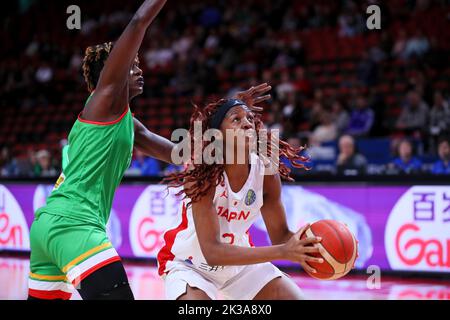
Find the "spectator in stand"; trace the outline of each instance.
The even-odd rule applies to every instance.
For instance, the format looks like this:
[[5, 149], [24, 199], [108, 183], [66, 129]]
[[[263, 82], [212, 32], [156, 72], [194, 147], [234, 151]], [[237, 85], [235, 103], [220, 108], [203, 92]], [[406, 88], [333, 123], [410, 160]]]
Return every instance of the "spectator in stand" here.
[[[370, 59], [372, 61], [377, 64], [386, 60], [387, 56], [386, 53], [382, 47], [383, 44], [381, 43], [377, 45], [373, 45], [368, 51], [368, 56]], [[382, 39], [379, 41], [383, 41]]]
[[407, 35], [405, 30], [401, 29], [398, 34], [392, 49], [392, 55], [397, 58], [402, 60], [406, 58], [405, 51], [407, 43], [408, 40]]
[[323, 90], [319, 88], [315, 88], [317, 89], [314, 89], [312, 102], [309, 114], [308, 115], [309, 120], [310, 119], [312, 128], [319, 123], [320, 119], [319, 118], [320, 115], [323, 111], [328, 102], [326, 98]]
[[422, 131], [426, 127], [428, 116], [428, 105], [424, 102], [420, 96], [417, 91], [412, 90], [408, 94], [406, 103], [403, 107], [403, 109], [397, 121], [396, 126], [397, 129], [404, 130], [410, 134], [416, 131]]
[[0, 157], [0, 177], [10, 177], [15, 176], [17, 172], [16, 162], [17, 161], [11, 157], [10, 151], [8, 147], [4, 146], [1, 150]]
[[74, 52], [70, 60], [70, 68], [75, 72], [77, 72], [81, 67], [83, 62], [83, 58], [79, 52], [77, 51], [75, 52]]
[[415, 90], [422, 98], [428, 105], [432, 105], [434, 102], [434, 91], [430, 81], [427, 78], [424, 72], [419, 70], [415, 70], [408, 79], [407, 84], [407, 91]]
[[281, 80], [280, 84], [276, 87], [277, 98], [280, 100], [283, 100], [287, 98], [287, 97], [290, 93], [294, 93], [295, 89], [294, 85], [290, 79], [289, 74], [287, 71], [282, 73]]
[[284, 128], [283, 129], [285, 133], [289, 136], [291, 135], [295, 135], [298, 130], [298, 126], [304, 119], [304, 114], [301, 102], [298, 96], [295, 92], [290, 92], [287, 97], [286, 103], [282, 110], [282, 120]]
[[16, 172], [18, 177], [34, 177], [35, 175], [35, 168], [37, 165], [36, 154], [33, 150], [29, 149], [26, 156], [21, 156], [16, 159]]
[[389, 59], [390, 56], [391, 58], [391, 54], [393, 51], [393, 44], [394, 46], [393, 36], [389, 31], [383, 30], [382, 31], [380, 41], [378, 45], [380, 47], [378, 48], [382, 50], [384, 58]]
[[169, 40], [165, 39], [162, 43], [151, 43], [151, 47], [144, 53], [144, 59], [148, 68], [151, 69], [158, 67], [164, 67], [173, 60], [174, 56], [175, 56], [175, 52], [172, 48]]
[[210, 28], [218, 26], [222, 20], [222, 14], [220, 10], [216, 7], [211, 5], [204, 8], [200, 16], [200, 22], [202, 26], [206, 28]]
[[424, 34], [421, 30], [417, 30], [414, 35], [407, 40], [404, 55], [407, 59], [415, 57], [420, 58], [428, 51], [430, 46], [428, 40]]
[[371, 129], [373, 125], [374, 119], [374, 113], [372, 109], [368, 107], [367, 99], [362, 95], [358, 95], [355, 102], [355, 105], [351, 113], [348, 128], [346, 132], [348, 134], [356, 137], [369, 135]]
[[305, 69], [302, 67], [297, 67], [295, 70], [295, 74], [294, 87], [296, 91], [301, 93], [307, 96], [310, 96], [312, 92], [312, 86], [310, 82], [306, 77], [305, 73]]
[[265, 114], [266, 118], [265, 123], [266, 125], [269, 130], [279, 130], [281, 136], [284, 132], [284, 128], [282, 124], [282, 116], [280, 112], [275, 111], [271, 111]]
[[438, 144], [438, 152], [439, 160], [434, 163], [432, 168], [431, 171], [432, 174], [441, 175], [450, 175], [450, 138], [447, 136], [440, 138]]
[[44, 64], [37, 69], [35, 76], [36, 80], [40, 83], [45, 83], [50, 82], [53, 78], [53, 71], [49, 64], [45, 62]]
[[339, 135], [343, 134], [348, 127], [350, 119], [349, 113], [347, 111], [344, 106], [344, 102], [338, 99], [336, 99], [332, 104], [332, 116], [334, 123], [335, 123], [338, 135]]
[[38, 177], [55, 177], [58, 173], [54, 167], [52, 166], [50, 152], [44, 149], [39, 151], [36, 154], [36, 158], [35, 175]]
[[367, 162], [366, 158], [362, 155], [356, 152], [355, 142], [353, 137], [349, 135], [343, 135], [339, 140], [339, 153], [336, 164], [338, 174], [349, 175], [358, 175], [365, 174], [367, 169]]
[[320, 103], [324, 103], [324, 101], [325, 99], [323, 90], [319, 88], [316, 88], [313, 93], [313, 100], [316, 102]]
[[359, 12], [358, 8], [355, 2], [351, 1], [347, 1], [343, 3], [345, 3], [344, 12], [338, 17], [339, 33], [340, 37], [351, 37], [355, 36], [360, 33], [364, 31], [365, 25], [364, 19]]
[[398, 157], [393, 160], [393, 162], [388, 165], [389, 171], [395, 173], [407, 174], [411, 174], [420, 173], [422, 169], [422, 162], [416, 157], [414, 155], [413, 145], [411, 141], [406, 138], [399, 143], [397, 153]]
[[434, 104], [430, 112], [430, 118], [429, 129], [431, 140], [432, 150], [436, 150], [435, 149], [436, 142], [438, 137], [450, 130], [450, 108], [448, 102], [444, 98], [441, 92], [436, 91], [434, 95]]
[[315, 128], [310, 137], [310, 145], [319, 145], [327, 142], [331, 142], [337, 139], [338, 132], [337, 127], [333, 120], [331, 113], [327, 111], [321, 114], [321, 123]]
[[175, 41], [172, 46], [172, 47], [174, 51], [178, 56], [181, 61], [186, 61], [188, 58], [188, 53], [191, 48], [193, 44], [193, 39], [190, 32], [189, 31], [185, 31], [179, 39], [175, 40]]
[[132, 160], [129, 170], [130, 172], [134, 171], [138, 172], [139, 175], [144, 176], [159, 176], [161, 171], [161, 167], [159, 161], [153, 158], [147, 157], [144, 154], [144, 153], [137, 149], [135, 149], [135, 159]]
[[162, 175], [166, 176], [167, 175], [175, 173], [179, 173], [183, 171], [185, 169], [184, 166], [172, 164], [168, 164], [164, 169], [162, 172]]
[[362, 55], [362, 59], [358, 65], [357, 73], [359, 82], [365, 86], [372, 86], [378, 83], [378, 65], [376, 61], [371, 57], [369, 51], [364, 51]]
[[286, 96], [285, 102], [286, 100], [286, 102], [282, 109], [282, 111], [283, 117], [287, 118], [291, 118], [293, 115], [293, 114], [297, 112], [297, 99], [295, 93], [296, 92], [289, 92]]

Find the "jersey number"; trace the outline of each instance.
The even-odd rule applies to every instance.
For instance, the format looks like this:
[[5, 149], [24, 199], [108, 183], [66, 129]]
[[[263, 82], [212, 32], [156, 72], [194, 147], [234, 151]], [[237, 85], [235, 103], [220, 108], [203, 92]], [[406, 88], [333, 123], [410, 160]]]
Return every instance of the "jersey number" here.
[[222, 235], [222, 238], [228, 238], [232, 239], [230, 240], [229, 244], [234, 244], [234, 240], [235, 238], [234, 234], [230, 233], [226, 233]]

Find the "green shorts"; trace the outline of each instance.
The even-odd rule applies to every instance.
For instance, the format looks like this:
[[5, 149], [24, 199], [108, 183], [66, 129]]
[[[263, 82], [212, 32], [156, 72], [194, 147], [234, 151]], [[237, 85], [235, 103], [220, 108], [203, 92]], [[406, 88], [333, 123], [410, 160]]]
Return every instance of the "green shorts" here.
[[82, 221], [52, 214], [43, 213], [34, 219], [30, 232], [30, 244], [31, 250], [29, 284], [29, 295], [41, 299], [70, 299], [73, 290], [82, 280], [95, 271], [107, 264], [121, 260], [108, 238], [105, 230]]

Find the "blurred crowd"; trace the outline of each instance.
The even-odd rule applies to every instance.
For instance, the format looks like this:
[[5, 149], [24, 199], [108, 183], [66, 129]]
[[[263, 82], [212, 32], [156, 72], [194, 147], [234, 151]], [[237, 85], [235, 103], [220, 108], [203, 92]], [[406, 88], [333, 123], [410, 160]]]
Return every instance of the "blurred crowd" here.
[[[273, 86], [272, 99], [265, 107], [265, 122], [269, 128], [278, 128], [284, 139], [295, 145], [307, 145], [313, 170], [353, 175], [365, 173], [374, 174], [426, 173], [450, 174], [449, 130], [450, 126], [448, 43], [443, 43], [442, 38], [421, 28], [393, 28], [421, 14], [440, 12], [448, 25], [448, 1], [408, 0], [382, 1], [313, 1], [223, 0], [218, 1], [171, 1], [146, 35], [140, 56], [146, 82], [144, 95], [135, 100], [174, 98], [199, 99], [205, 103], [212, 96], [228, 96], [251, 85], [267, 82]], [[52, 5], [38, 0], [22, 11], [16, 6], [16, 15], [5, 17], [0, 37], [4, 45], [1, 49], [0, 76], [1, 112], [11, 108], [23, 115], [46, 106], [67, 106], [68, 110], [83, 107], [78, 92], [86, 96], [81, 70], [84, 47], [117, 38], [140, 1], [96, 1], [82, 5], [82, 30], [73, 32], [53, 27], [59, 23], [64, 26], [66, 16], [56, 13], [65, 9], [66, 1]], [[0, 158], [1, 176], [56, 176], [61, 166], [59, 147], [33, 149], [33, 143], [44, 141], [54, 131], [68, 133], [76, 115], [47, 128], [40, 134], [21, 135], [15, 143], [30, 144], [29, 149], [16, 151], [14, 143], [3, 143]], [[306, 34], [325, 29], [333, 30], [339, 39], [367, 38], [370, 32], [377, 32], [378, 40], [346, 60], [316, 60], [305, 39]], [[127, 175], [159, 176], [178, 168], [165, 165], [136, 152]], [[382, 31], [369, 31], [366, 27], [366, 7], [371, 4], [379, 4], [382, 12]], [[373, 139], [388, 140], [388, 147], [380, 150], [384, 163], [373, 163], [374, 155], [369, 156], [358, 148], [359, 143], [369, 150]], [[188, 125], [189, 114], [182, 114], [172, 128]], [[136, 116], [146, 123], [145, 111], [137, 109]], [[345, 63], [351, 71], [338, 71]], [[18, 30], [16, 35], [5, 30]], [[159, 127], [148, 127], [157, 132]], [[338, 64], [338, 70], [330, 70]], [[177, 114], [176, 107], [170, 111]]]
[[1, 149], [0, 160], [0, 177], [22, 177], [26, 178], [37, 177], [54, 177], [59, 175], [60, 164], [56, 163], [54, 158], [52, 158], [50, 152], [45, 149], [40, 150], [36, 152], [30, 151], [27, 158], [12, 158], [10, 152], [6, 146]]

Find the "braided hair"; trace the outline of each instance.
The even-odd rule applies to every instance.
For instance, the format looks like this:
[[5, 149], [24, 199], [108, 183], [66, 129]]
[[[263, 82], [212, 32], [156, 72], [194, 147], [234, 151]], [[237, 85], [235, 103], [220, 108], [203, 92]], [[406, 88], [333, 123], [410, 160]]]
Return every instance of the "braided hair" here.
[[107, 59], [111, 51], [113, 46], [112, 42], [105, 43], [93, 46], [90, 46], [86, 49], [82, 67], [83, 71], [84, 78], [88, 88], [88, 92], [93, 92], [95, 89], [105, 62]]
[[[209, 104], [203, 109], [194, 104], [194, 111], [190, 120], [190, 127], [189, 131], [191, 142], [191, 164], [189, 168], [185, 168], [182, 172], [176, 173], [172, 173], [163, 178], [163, 182], [167, 183], [169, 188], [183, 187], [177, 194], [178, 197], [184, 195], [183, 200], [189, 198], [190, 200], [187, 206], [199, 201], [203, 197], [208, 194], [209, 189], [224, 182], [224, 176], [225, 164], [207, 164], [203, 162], [200, 164], [195, 164], [194, 159], [194, 122], [199, 121], [201, 122], [203, 134], [209, 128], [209, 124], [212, 117], [220, 106], [228, 100], [223, 99]], [[294, 148], [285, 141], [279, 140], [279, 147], [269, 143], [267, 150], [268, 158], [271, 158], [272, 152], [275, 148], [279, 148], [279, 158], [284, 157], [291, 163], [293, 167], [308, 170], [304, 163], [310, 160], [306, 157], [299, 154], [306, 148], [304, 147]], [[289, 181], [295, 181], [290, 176], [291, 169], [285, 165], [281, 159], [276, 159], [280, 162], [277, 164], [280, 177]], [[264, 129], [264, 125], [261, 119], [261, 114], [255, 113], [254, 123], [258, 138], [260, 141], [260, 129]], [[202, 141], [202, 154], [205, 149], [211, 142], [206, 141]], [[269, 133], [268, 133], [267, 142], [273, 142]]]

